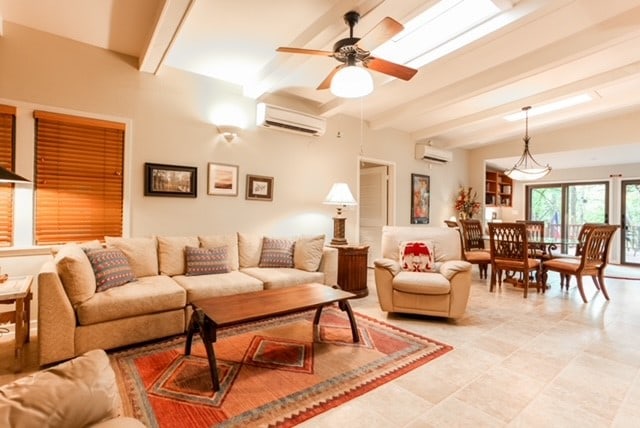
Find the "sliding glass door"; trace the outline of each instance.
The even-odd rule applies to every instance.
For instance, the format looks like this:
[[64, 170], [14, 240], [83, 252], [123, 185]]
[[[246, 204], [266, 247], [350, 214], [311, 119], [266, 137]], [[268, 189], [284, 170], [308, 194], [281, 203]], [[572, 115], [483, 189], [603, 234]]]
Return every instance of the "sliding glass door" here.
[[[609, 187], [608, 182], [590, 182], [588, 183], [567, 183], [543, 185], [526, 185], [526, 218], [530, 220], [545, 221], [545, 236], [574, 242], [583, 223], [608, 223], [608, 213]], [[572, 254], [575, 250], [575, 246], [569, 245], [561, 249], [562, 252]]]
[[640, 180], [631, 180], [627, 181], [622, 181], [621, 186], [622, 193], [621, 202], [621, 222], [624, 239], [621, 239], [621, 263], [625, 264], [640, 264]]

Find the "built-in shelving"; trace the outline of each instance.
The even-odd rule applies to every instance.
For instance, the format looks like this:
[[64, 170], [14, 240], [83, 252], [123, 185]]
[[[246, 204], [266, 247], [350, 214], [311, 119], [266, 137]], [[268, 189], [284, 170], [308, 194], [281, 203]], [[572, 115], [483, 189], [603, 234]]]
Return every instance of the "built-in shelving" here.
[[506, 176], [503, 172], [487, 170], [485, 180], [485, 206], [499, 206], [512, 207], [512, 198], [513, 184], [512, 179]]

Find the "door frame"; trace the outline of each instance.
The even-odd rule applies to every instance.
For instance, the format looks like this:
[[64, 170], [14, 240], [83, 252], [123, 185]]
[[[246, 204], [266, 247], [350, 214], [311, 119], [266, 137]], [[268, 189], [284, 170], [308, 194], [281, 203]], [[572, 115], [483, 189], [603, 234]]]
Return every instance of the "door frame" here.
[[620, 244], [619, 248], [620, 254], [620, 263], [625, 265], [638, 266], [640, 265], [640, 262], [631, 262], [626, 259], [626, 220], [625, 216], [626, 212], [626, 206], [625, 189], [627, 185], [640, 185], [640, 179], [629, 179], [627, 180], [621, 180], [620, 183]]
[[[376, 164], [382, 166], [386, 166], [388, 169], [387, 196], [387, 223], [390, 225], [396, 225], [396, 163], [391, 161], [363, 156], [358, 156], [357, 161], [357, 187], [358, 201], [360, 198], [360, 177], [361, 167], [363, 162]], [[357, 232], [357, 240], [359, 240], [360, 228], [360, 211], [358, 207], [358, 212], [356, 228]]]

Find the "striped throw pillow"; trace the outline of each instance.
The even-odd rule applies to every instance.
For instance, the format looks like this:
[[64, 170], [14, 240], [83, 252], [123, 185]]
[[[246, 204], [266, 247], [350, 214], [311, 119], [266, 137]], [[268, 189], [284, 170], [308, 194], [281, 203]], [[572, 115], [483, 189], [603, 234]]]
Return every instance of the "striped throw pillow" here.
[[185, 246], [186, 271], [186, 275], [191, 276], [226, 273], [230, 271], [228, 253], [228, 246], [223, 246], [211, 248], [204, 248]]
[[264, 237], [259, 265], [259, 267], [275, 267], [294, 268], [294, 263], [293, 259], [295, 244], [295, 240], [279, 239]]
[[96, 280], [96, 292], [100, 292], [132, 282], [137, 280], [124, 253], [118, 249], [108, 248], [106, 249], [86, 249], [84, 250], [91, 264]]

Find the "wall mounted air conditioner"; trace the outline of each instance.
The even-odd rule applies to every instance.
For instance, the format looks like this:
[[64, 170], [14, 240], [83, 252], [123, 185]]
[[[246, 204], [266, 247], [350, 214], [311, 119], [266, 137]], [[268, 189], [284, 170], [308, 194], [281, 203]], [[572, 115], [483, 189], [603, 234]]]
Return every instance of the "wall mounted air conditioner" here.
[[415, 147], [415, 155], [416, 159], [423, 160], [430, 163], [439, 164], [444, 164], [451, 161], [453, 157], [453, 153], [449, 151], [437, 148], [427, 144], [418, 143]]
[[262, 103], [258, 103], [256, 117], [257, 125], [263, 127], [306, 135], [316, 136], [320, 136], [324, 134], [326, 129], [326, 119], [322, 117], [312, 115], [273, 105]]

